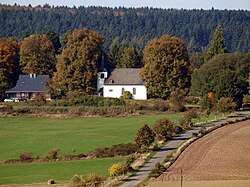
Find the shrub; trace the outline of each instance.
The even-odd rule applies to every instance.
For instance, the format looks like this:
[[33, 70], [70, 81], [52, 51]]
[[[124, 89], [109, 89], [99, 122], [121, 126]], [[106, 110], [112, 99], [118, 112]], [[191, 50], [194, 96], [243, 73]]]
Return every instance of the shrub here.
[[79, 187], [83, 187], [86, 186], [86, 182], [85, 179], [80, 175], [76, 174], [71, 178], [70, 182], [70, 186], [75, 187], [75, 186]]
[[58, 157], [58, 156], [60, 149], [55, 149], [57, 150], [52, 150], [48, 152], [48, 158], [53, 159], [57, 159]]
[[250, 102], [250, 95], [244, 95], [243, 100], [243, 104], [249, 104]]
[[123, 144], [113, 145], [112, 148], [113, 150], [112, 151], [114, 152], [115, 156], [124, 156], [129, 155], [138, 151], [138, 146], [135, 144], [129, 143], [127, 144]]
[[110, 167], [108, 171], [109, 171], [109, 176], [114, 177], [118, 176], [122, 174], [123, 174], [123, 167], [124, 169], [123, 163], [116, 163], [114, 164]]
[[32, 160], [32, 152], [26, 152], [28, 153], [21, 154], [19, 157], [22, 163], [23, 162], [28, 162]]
[[179, 121], [180, 126], [182, 126], [184, 128], [189, 128], [192, 124], [192, 120], [193, 118], [197, 118], [199, 117], [197, 113], [193, 110], [191, 110], [187, 112]]
[[171, 110], [178, 112], [183, 112], [185, 109], [184, 103], [185, 97], [185, 91], [181, 89], [176, 89], [175, 91], [171, 92], [169, 100], [171, 104]]
[[85, 178], [86, 184], [86, 186], [92, 187], [96, 187], [101, 186], [102, 183], [105, 179], [103, 176], [92, 173], [91, 174], [90, 173], [86, 179]]
[[132, 93], [128, 91], [124, 91], [123, 95], [120, 97], [123, 99], [133, 99], [133, 97]]
[[34, 98], [33, 101], [37, 103], [45, 103], [46, 101], [46, 96], [42, 93], [37, 93]]
[[213, 102], [212, 104], [211, 99], [209, 99], [208, 95], [206, 95], [201, 98], [203, 99], [201, 99], [199, 104], [200, 104], [202, 110], [211, 109], [212, 109], [213, 105]]
[[199, 100], [199, 98], [192, 96], [190, 96], [185, 99], [185, 100], [187, 104], [195, 105], [198, 104]]
[[12, 112], [13, 110], [13, 106], [9, 104], [5, 105], [0, 105], [0, 112]]
[[92, 173], [87, 176], [87, 178], [83, 178], [83, 176], [76, 174], [72, 177], [70, 182], [70, 186], [75, 187], [96, 187], [101, 186], [101, 183], [106, 179], [102, 176], [100, 176]]
[[168, 119], [161, 119], [157, 120], [154, 126], [154, 130], [156, 134], [158, 139], [161, 140], [165, 140], [171, 138], [174, 132], [174, 124]]
[[94, 149], [91, 153], [92, 154], [98, 158], [104, 158], [118, 156], [125, 156], [129, 155], [138, 151], [138, 146], [135, 144], [130, 143], [126, 144], [120, 144], [114, 145], [110, 148], [98, 148]]
[[138, 131], [135, 137], [135, 141], [137, 145], [141, 148], [144, 147], [148, 148], [154, 141], [155, 137], [155, 134], [151, 128], [146, 124], [142, 126]]
[[166, 169], [162, 164], [158, 163], [156, 163], [155, 168], [152, 170], [151, 171], [149, 175], [149, 177], [157, 177], [161, 175], [165, 170]]
[[163, 111], [167, 111], [169, 108], [169, 106], [165, 101], [161, 100], [156, 100], [154, 104], [154, 109], [156, 110]]
[[225, 112], [231, 112], [235, 110], [236, 108], [236, 104], [233, 100], [233, 98], [227, 98], [223, 97], [219, 100], [218, 104], [219, 106], [219, 110], [224, 113]]

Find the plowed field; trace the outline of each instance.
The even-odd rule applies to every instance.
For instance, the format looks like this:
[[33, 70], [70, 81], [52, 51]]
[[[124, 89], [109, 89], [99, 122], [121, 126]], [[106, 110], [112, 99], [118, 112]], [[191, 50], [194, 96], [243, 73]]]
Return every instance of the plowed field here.
[[181, 171], [182, 169], [183, 177], [183, 183], [185, 182], [195, 185], [190, 181], [204, 181], [211, 182], [209, 186], [213, 186], [216, 182], [220, 183], [224, 181], [229, 184], [236, 182], [237, 186], [244, 181], [248, 186], [250, 182], [250, 120], [241, 122], [223, 127], [212, 132], [190, 145], [180, 156], [174, 164], [161, 176], [156, 180], [150, 182], [148, 186], [163, 186], [172, 181], [175, 181], [172, 183], [179, 183], [176, 181], [180, 181]]

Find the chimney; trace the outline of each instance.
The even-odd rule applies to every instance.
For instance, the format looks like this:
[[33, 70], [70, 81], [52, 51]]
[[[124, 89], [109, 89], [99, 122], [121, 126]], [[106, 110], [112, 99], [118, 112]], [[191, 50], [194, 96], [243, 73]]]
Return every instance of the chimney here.
[[30, 74], [30, 76], [29, 74], [30, 78], [36, 78], [37, 75], [35, 74]]

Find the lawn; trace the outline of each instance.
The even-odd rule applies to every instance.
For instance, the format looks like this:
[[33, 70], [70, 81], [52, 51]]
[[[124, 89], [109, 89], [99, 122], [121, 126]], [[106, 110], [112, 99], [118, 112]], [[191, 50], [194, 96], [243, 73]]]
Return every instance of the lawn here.
[[0, 118], [0, 161], [11, 159], [18, 158], [21, 153], [32, 152], [34, 157], [44, 157], [48, 155], [48, 152], [54, 149], [60, 149], [60, 155], [79, 153], [86, 153], [98, 147], [110, 146], [114, 144], [134, 142], [134, 136], [141, 125], [146, 124], [153, 125], [157, 119], [165, 117], [177, 122], [182, 115], [183, 114], [174, 114], [170, 115], [154, 115], [136, 116], [126, 117], [104, 118], [80, 118], [66, 119], [44, 118], [22, 117], [6, 117]]
[[68, 181], [72, 178], [74, 174], [78, 174], [86, 176], [90, 173], [95, 173], [107, 177], [108, 172], [108, 168], [110, 168], [113, 163], [121, 162], [125, 158], [119, 157], [115, 157], [117, 158], [97, 159], [78, 161], [68, 161], [60, 162], [40, 163], [20, 164], [16, 164], [6, 165], [0, 164], [0, 184], [19, 184], [42, 183], [46, 183], [49, 179], [53, 179], [57, 182], [59, 181], [61, 182]]

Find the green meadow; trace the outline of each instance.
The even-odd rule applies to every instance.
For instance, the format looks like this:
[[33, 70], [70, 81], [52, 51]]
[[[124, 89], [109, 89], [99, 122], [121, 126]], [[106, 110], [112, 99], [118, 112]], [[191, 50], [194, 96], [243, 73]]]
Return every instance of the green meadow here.
[[67, 154], [71, 154], [86, 153], [98, 147], [109, 147], [115, 144], [134, 142], [134, 137], [138, 129], [144, 124], [153, 125], [157, 119], [166, 117], [176, 122], [183, 115], [179, 114], [173, 115], [157, 115], [124, 117], [106, 118], [79, 118], [67, 119], [43, 118], [21, 117], [12, 117], [0, 118], [0, 161], [18, 158], [21, 153], [32, 152], [34, 157], [46, 157], [49, 151], [56, 149], [60, 149], [60, 155], [63, 156]]
[[[72, 154], [87, 153], [92, 150], [99, 147], [109, 147], [115, 144], [126, 143], [134, 143], [134, 137], [137, 131], [143, 124], [147, 124], [152, 127], [156, 120], [163, 118], [167, 118], [178, 124], [179, 119], [185, 114], [163, 114], [159, 115], [150, 115], [123, 117], [103, 118], [69, 118], [65, 119], [59, 118], [18, 117], [0, 117], [0, 162], [10, 159], [18, 159], [20, 154], [32, 152], [34, 157], [46, 157], [49, 151], [56, 149], [60, 149], [59, 157], [68, 154]], [[78, 161], [50, 162], [46, 162], [23, 164], [0, 164], [0, 184], [17, 184], [46, 182], [51, 177], [57, 181], [69, 181], [74, 174], [86, 175], [90, 173], [96, 173], [107, 177], [108, 169], [111, 165], [125, 159], [122, 157], [86, 160]]]
[[14, 164], [8, 165], [0, 164], [0, 184], [19, 184], [42, 183], [46, 183], [50, 179], [54, 179], [57, 183], [58, 181], [63, 182], [68, 181], [72, 178], [74, 174], [78, 174], [86, 176], [90, 173], [95, 173], [102, 176], [107, 177], [108, 173], [108, 169], [115, 163], [120, 162], [125, 158], [119, 157], [115, 157], [117, 158], [96, 159], [76, 161], [52, 162], [42, 163]]

